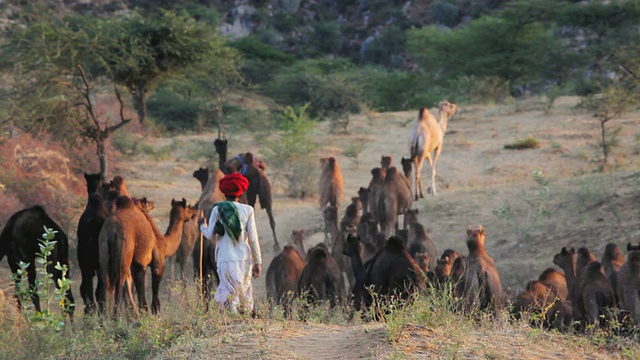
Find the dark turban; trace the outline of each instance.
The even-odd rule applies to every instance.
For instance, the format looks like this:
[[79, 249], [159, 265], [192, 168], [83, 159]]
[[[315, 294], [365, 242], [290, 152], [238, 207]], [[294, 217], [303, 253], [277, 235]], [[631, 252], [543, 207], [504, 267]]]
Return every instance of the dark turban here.
[[242, 193], [248, 189], [249, 183], [247, 179], [241, 174], [236, 172], [226, 175], [220, 180], [219, 185], [220, 189], [225, 196], [239, 197]]

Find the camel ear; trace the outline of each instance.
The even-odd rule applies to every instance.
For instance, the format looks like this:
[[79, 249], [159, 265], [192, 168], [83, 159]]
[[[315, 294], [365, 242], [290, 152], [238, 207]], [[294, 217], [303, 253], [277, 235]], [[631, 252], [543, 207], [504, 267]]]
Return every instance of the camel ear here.
[[467, 229], [467, 235], [470, 236], [473, 231], [472, 225], [471, 227], [470, 225]]
[[630, 243], [628, 243], [627, 246], [627, 251], [632, 251], [633, 247], [634, 246]]
[[486, 235], [486, 233], [484, 228], [481, 224], [478, 229], [478, 232], [482, 235]]
[[380, 168], [376, 168], [378, 167], [371, 169], [371, 173], [373, 176], [377, 176], [375, 175], [378, 174], [380, 170]]

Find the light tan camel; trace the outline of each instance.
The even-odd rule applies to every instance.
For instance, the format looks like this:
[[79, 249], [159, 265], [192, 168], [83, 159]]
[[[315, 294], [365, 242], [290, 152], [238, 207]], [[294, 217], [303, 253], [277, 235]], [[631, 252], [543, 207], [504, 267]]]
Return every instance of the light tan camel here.
[[342, 173], [336, 159], [333, 157], [329, 157], [320, 159], [322, 169], [319, 181], [320, 205], [323, 210], [328, 203], [339, 210], [343, 192], [344, 184]]
[[418, 200], [418, 189], [420, 198], [423, 198], [423, 194], [421, 182], [421, 170], [425, 159], [427, 159], [431, 167], [431, 191], [432, 195], [436, 195], [436, 186], [435, 182], [436, 172], [436, 163], [442, 150], [444, 135], [446, 131], [449, 118], [459, 111], [459, 106], [444, 100], [439, 103], [439, 121], [432, 115], [426, 107], [421, 108], [410, 134], [410, 149], [411, 159], [415, 166], [415, 199]]
[[224, 173], [219, 169], [217, 169], [213, 177], [209, 177], [206, 186], [202, 192], [197, 204], [198, 208], [203, 211], [206, 219], [208, 219], [210, 215], [212, 209], [215, 203], [223, 201], [226, 199], [224, 195], [219, 188], [219, 182], [222, 177], [224, 177]]

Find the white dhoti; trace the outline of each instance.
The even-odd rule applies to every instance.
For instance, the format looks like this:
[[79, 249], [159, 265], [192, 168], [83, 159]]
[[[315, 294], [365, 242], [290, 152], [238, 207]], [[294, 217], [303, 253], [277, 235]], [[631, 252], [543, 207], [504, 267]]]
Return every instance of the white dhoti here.
[[251, 274], [252, 264], [250, 260], [238, 261], [218, 262], [217, 267], [220, 283], [216, 291], [214, 299], [218, 304], [229, 309], [233, 312], [244, 312], [253, 310], [253, 298], [251, 278]]

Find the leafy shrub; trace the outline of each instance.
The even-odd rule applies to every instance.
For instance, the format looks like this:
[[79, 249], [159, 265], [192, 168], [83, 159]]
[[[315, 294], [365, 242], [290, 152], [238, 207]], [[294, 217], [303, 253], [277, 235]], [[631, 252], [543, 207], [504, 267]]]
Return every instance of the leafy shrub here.
[[161, 88], [150, 97], [147, 103], [149, 111], [149, 115], [153, 117], [156, 123], [163, 126], [169, 131], [175, 131], [187, 129], [192, 129], [196, 123], [200, 113], [203, 104], [203, 100], [186, 98], [180, 96], [165, 88]]
[[504, 147], [506, 149], [516, 149], [514, 150], [530, 149], [539, 148], [540, 146], [538, 140], [534, 137], [530, 135], [531, 136], [525, 137], [527, 138], [520, 139], [508, 144], [505, 144]]
[[295, 108], [287, 106], [282, 113], [278, 115], [278, 120], [279, 133], [266, 140], [262, 150], [266, 159], [277, 171], [272, 179], [274, 185], [279, 174], [283, 174], [287, 181], [288, 195], [294, 197], [302, 197], [313, 195], [317, 192], [315, 179], [317, 179], [317, 168], [315, 160], [315, 151], [320, 147], [313, 141], [312, 134], [316, 121], [307, 113], [308, 104], [301, 107]]
[[345, 75], [351, 82], [359, 84], [362, 89], [362, 100], [371, 108], [377, 111], [396, 111], [405, 110], [408, 108], [418, 108], [427, 103], [439, 102], [438, 95], [429, 96], [428, 89], [425, 85], [423, 78], [411, 72], [398, 70], [388, 70], [380, 67], [372, 66], [368, 66], [354, 71], [350, 71]]
[[401, 68], [404, 64], [404, 58], [406, 38], [405, 32], [395, 25], [390, 27], [375, 38], [364, 47], [361, 60], [365, 63], [370, 63], [382, 65], [391, 68]]
[[341, 25], [336, 22], [315, 22], [311, 28], [303, 33], [302, 44], [299, 48], [302, 56], [317, 57], [329, 54], [337, 54], [342, 45]]

